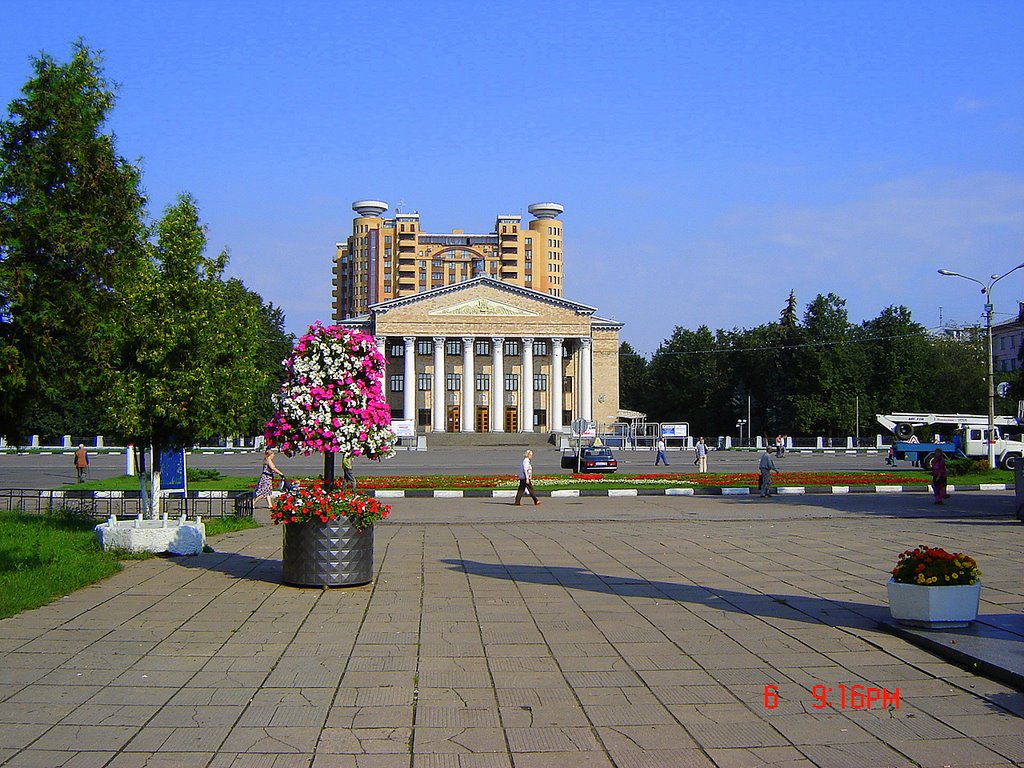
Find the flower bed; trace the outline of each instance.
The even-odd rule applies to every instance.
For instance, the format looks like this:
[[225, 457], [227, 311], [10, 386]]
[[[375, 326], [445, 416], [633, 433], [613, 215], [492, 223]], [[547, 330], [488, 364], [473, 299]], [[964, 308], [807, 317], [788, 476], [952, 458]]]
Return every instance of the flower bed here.
[[[691, 474], [675, 473], [656, 474], [651, 473], [634, 475], [575, 474], [535, 475], [534, 482], [535, 487], [585, 487], [589, 485], [617, 487], [734, 487], [757, 486], [759, 476], [755, 473], [735, 474]], [[364, 490], [482, 490], [512, 488], [517, 486], [518, 481], [513, 475], [459, 476], [432, 475], [428, 476], [364, 476], [360, 478], [360, 488]], [[925, 475], [909, 477], [893, 473], [834, 473], [788, 472], [777, 475], [774, 479], [776, 485], [787, 486], [928, 485], [929, 477]]]

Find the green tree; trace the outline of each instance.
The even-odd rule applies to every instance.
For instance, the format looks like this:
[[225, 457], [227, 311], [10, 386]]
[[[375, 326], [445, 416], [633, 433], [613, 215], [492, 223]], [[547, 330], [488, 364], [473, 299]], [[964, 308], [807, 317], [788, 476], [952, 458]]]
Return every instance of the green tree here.
[[645, 412], [648, 407], [647, 387], [646, 382], [648, 362], [627, 342], [620, 343], [619, 357], [620, 407]]
[[855, 420], [856, 398], [863, 391], [866, 371], [866, 356], [862, 347], [856, 343], [843, 299], [831, 293], [817, 296], [806, 308], [803, 327], [806, 341], [796, 357], [793, 403], [798, 430], [810, 434], [823, 434], [830, 437], [851, 433]]
[[47, 402], [89, 399], [102, 391], [113, 342], [111, 319], [118, 292], [135, 270], [145, 241], [144, 205], [137, 168], [117, 154], [113, 135], [103, 130], [115, 97], [100, 68], [100, 56], [78, 41], [67, 64], [60, 64], [44, 54], [32, 62], [34, 74], [23, 88], [23, 96], [10, 103], [8, 118], [0, 122], [0, 433], [18, 439], [32, 410]]
[[720, 340], [704, 325], [694, 332], [677, 326], [671, 338], [662, 343], [654, 354], [648, 367], [650, 387], [647, 412], [651, 421], [689, 421], [694, 432], [710, 432], [721, 418], [722, 410], [729, 410], [730, 386]]
[[262, 434], [266, 424], [276, 412], [273, 401], [286, 377], [286, 372], [282, 364], [291, 353], [295, 340], [294, 335], [285, 331], [285, 315], [282, 309], [271, 303], [265, 303], [258, 294], [246, 288], [240, 280], [232, 278], [225, 283], [226, 299], [230, 305], [242, 305], [254, 302], [258, 309], [260, 331], [257, 367], [266, 383], [257, 397], [255, 406], [247, 426], [242, 430], [247, 434]]
[[868, 366], [865, 390], [861, 395], [862, 425], [871, 426], [875, 424], [874, 413], [908, 412], [933, 410], [927, 398], [926, 383], [930, 378], [928, 365], [930, 338], [926, 328], [913, 321], [909, 310], [902, 306], [890, 306], [883, 310], [878, 317], [862, 323], [859, 334], [867, 359]]
[[[213, 258], [205, 256], [206, 238], [194, 199], [183, 194], [157, 224], [157, 240], [138, 278], [120, 296], [122, 334], [117, 367], [108, 396], [110, 421], [115, 430], [138, 445], [153, 445], [155, 462], [161, 448], [190, 445], [216, 436], [237, 434], [249, 427], [270, 381], [259, 353], [266, 333], [258, 297], [221, 279], [229, 257], [226, 251]], [[154, 466], [154, 498], [159, 488], [159, 466]]]
[[965, 329], [956, 336], [941, 335], [932, 339], [929, 345], [925, 371], [923, 377], [922, 388], [925, 393], [924, 402], [930, 412], [987, 414], [987, 344], [985, 331], [979, 327]]
[[798, 306], [795, 292], [791, 289], [786, 305], [780, 314], [780, 318], [779, 325], [783, 328], [791, 329], [796, 328], [799, 323]]

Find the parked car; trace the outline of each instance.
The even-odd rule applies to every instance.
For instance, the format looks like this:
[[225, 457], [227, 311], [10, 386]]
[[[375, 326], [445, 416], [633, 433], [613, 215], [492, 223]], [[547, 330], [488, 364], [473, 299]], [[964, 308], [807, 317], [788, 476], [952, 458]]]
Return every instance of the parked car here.
[[588, 446], [582, 448], [581, 453], [578, 460], [576, 451], [572, 449], [563, 450], [561, 461], [561, 468], [576, 471], [578, 465], [581, 472], [617, 472], [617, 461], [610, 448], [603, 446]]

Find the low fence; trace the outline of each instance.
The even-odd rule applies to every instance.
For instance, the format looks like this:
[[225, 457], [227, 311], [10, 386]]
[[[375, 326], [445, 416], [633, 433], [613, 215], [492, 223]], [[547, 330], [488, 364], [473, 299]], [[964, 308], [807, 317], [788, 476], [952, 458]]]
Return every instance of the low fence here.
[[[103, 519], [113, 515], [117, 517], [135, 517], [144, 512], [140, 491], [41, 490], [37, 489], [0, 489], [0, 511], [13, 511], [28, 514], [47, 514], [53, 510], [67, 510], [77, 514]], [[191, 491], [184, 495], [180, 493], [164, 495], [161, 504], [162, 511], [173, 517], [184, 514], [190, 517], [198, 515], [209, 518], [230, 516], [253, 517], [253, 491]]]

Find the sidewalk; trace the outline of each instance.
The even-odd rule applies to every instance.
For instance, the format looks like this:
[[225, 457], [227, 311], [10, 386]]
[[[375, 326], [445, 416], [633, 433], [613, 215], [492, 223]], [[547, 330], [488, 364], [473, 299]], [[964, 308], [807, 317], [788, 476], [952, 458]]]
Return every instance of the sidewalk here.
[[945, 661], [878, 627], [886, 615], [885, 578], [899, 551], [924, 542], [974, 554], [984, 568], [983, 615], [1020, 614], [1024, 608], [1020, 563], [1024, 526], [998, 511], [1011, 506], [1012, 494], [971, 493], [938, 514], [918, 496], [835, 496], [756, 499], [715, 497], [551, 498], [541, 507], [512, 508], [505, 499], [394, 499], [392, 519], [375, 529], [377, 580], [366, 587], [330, 590], [289, 588], [279, 584], [281, 531], [271, 526], [219, 537], [213, 554], [130, 563], [121, 574], [44, 607], [0, 622], [0, 766], [422, 768], [655, 768], [775, 766], [1024, 766], [1024, 693]]

